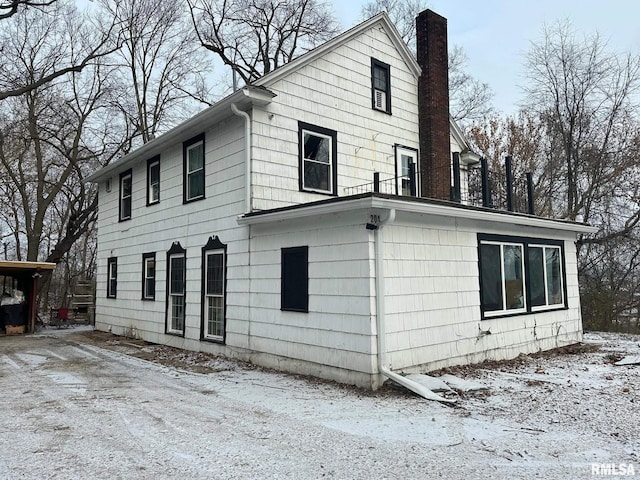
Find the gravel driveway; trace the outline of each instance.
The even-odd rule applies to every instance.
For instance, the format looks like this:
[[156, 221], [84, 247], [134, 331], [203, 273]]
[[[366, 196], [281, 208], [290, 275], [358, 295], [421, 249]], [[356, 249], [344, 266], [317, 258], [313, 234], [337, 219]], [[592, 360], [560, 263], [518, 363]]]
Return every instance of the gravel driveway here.
[[216, 358], [70, 328], [26, 336], [0, 338], [0, 399], [4, 407], [0, 420], [0, 478], [47, 479], [165, 479], [231, 479], [326, 478], [357, 479], [592, 478], [593, 463], [640, 469], [639, 459], [638, 367], [615, 367], [608, 360], [640, 352], [638, 337], [601, 336], [599, 351], [521, 359], [517, 362], [453, 371], [489, 385], [489, 393], [461, 396], [455, 408], [429, 402], [393, 388], [374, 393], [302, 377], [286, 375]]

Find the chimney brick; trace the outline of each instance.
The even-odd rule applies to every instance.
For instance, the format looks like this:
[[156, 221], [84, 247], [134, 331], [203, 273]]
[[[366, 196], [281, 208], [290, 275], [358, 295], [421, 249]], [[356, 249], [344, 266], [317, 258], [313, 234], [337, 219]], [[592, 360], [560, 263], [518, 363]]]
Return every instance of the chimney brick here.
[[420, 182], [422, 186], [421, 196], [425, 197], [449, 200], [451, 193], [451, 168], [449, 108], [448, 58], [447, 43], [447, 20], [429, 9], [419, 13], [416, 21], [417, 61], [422, 70], [418, 83], [419, 135], [420, 155]]

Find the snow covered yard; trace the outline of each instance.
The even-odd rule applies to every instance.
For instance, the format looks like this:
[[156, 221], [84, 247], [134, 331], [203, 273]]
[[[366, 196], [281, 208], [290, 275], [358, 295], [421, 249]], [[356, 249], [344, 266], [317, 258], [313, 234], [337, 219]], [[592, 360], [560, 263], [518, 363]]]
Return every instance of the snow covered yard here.
[[466, 479], [483, 478], [592, 478], [593, 464], [640, 473], [640, 437], [639, 416], [640, 366], [614, 366], [622, 357], [640, 355], [640, 337], [610, 334], [586, 335], [586, 345], [559, 353], [520, 358], [515, 361], [454, 369], [446, 373], [485, 384], [490, 390], [459, 395], [456, 407], [429, 402], [399, 389], [389, 387], [373, 393], [318, 380], [277, 373], [218, 358], [79, 329], [45, 331], [37, 335], [0, 338], [0, 399], [4, 407], [0, 422], [0, 478], [58, 479], [113, 478], [228, 478], [275, 479], [280, 478], [399, 479], [422, 478]]

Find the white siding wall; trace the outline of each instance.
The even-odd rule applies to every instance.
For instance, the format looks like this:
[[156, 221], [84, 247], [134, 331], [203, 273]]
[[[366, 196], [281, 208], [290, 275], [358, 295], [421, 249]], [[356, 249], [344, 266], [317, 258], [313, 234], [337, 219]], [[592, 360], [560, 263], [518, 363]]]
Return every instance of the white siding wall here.
[[[338, 183], [337, 194], [343, 196], [345, 188], [372, 182], [374, 171], [381, 172], [381, 179], [395, 176], [394, 143], [418, 149], [417, 81], [397, 53], [386, 33], [380, 28], [374, 28], [268, 87], [278, 95], [263, 111], [253, 111], [253, 184], [254, 208], [261, 210], [328, 198], [323, 195], [299, 191], [298, 174], [298, 120], [337, 131], [337, 161]], [[371, 108], [371, 57], [391, 65], [391, 90], [392, 116]]]
[[[385, 248], [385, 304], [387, 331], [387, 346], [392, 369], [427, 371], [454, 365], [510, 358], [522, 353], [529, 353], [581, 341], [581, 323], [574, 236], [556, 231], [545, 232], [538, 229], [504, 228], [452, 219], [437, 218], [428, 220], [428, 225], [399, 222], [384, 228]], [[564, 240], [568, 304], [569, 308], [564, 310], [481, 320], [477, 232]], [[491, 330], [491, 335], [481, 335], [481, 331]]]
[[[372, 256], [373, 246], [364, 225], [364, 219], [344, 218], [324, 218], [320, 221], [289, 223], [285, 226], [252, 226], [251, 283], [251, 329], [248, 348], [258, 353], [270, 353], [261, 357], [259, 363], [300, 373], [310, 374], [371, 388], [372, 374], [376, 370], [375, 341], [372, 323], [375, 319], [371, 315], [374, 287]], [[281, 248], [308, 246], [309, 313], [281, 311]]]
[[[146, 207], [146, 158], [133, 168], [133, 187], [132, 220], [118, 223], [118, 198], [119, 192], [118, 173], [112, 177], [112, 192], [106, 193], [104, 183], [100, 184], [98, 263], [96, 314], [96, 328], [120, 334], [132, 334], [150, 341], [199, 350], [204, 349], [217, 350], [217, 346], [200, 342], [201, 250], [211, 235], [217, 235], [227, 246], [227, 320], [232, 327], [227, 338], [228, 344], [244, 342], [237, 333], [246, 330], [247, 280], [247, 227], [237, 226], [236, 216], [242, 213], [244, 196], [243, 124], [241, 118], [231, 117], [229, 121], [205, 130], [205, 199], [183, 205], [183, 154], [181, 142], [163, 152], [160, 159], [161, 167], [160, 203]], [[166, 253], [177, 240], [187, 252], [185, 339], [165, 334], [166, 282], [167, 267]], [[156, 301], [141, 301], [142, 265], [142, 253], [156, 252]], [[117, 299], [106, 298], [106, 279], [107, 257], [118, 257]]]

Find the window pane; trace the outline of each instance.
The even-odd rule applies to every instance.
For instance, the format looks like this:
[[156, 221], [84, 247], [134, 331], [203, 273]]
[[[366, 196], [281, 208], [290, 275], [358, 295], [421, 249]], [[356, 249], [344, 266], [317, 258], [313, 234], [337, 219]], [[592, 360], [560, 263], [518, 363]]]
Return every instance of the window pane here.
[[207, 334], [210, 336], [223, 336], [223, 328], [224, 310], [223, 297], [208, 297], [207, 306]]
[[126, 176], [128, 177], [123, 177], [122, 182], [122, 198], [131, 196], [132, 185], [131, 176]]
[[308, 133], [304, 133], [304, 158], [328, 164], [330, 163], [330, 156], [331, 142], [329, 138], [319, 136]]
[[374, 88], [378, 90], [386, 91], [388, 83], [387, 80], [387, 74], [386, 69], [382, 68], [378, 66], [374, 66]]
[[323, 163], [318, 163], [311, 161], [304, 161], [304, 187], [307, 188], [328, 191], [329, 189], [330, 166]]
[[160, 167], [159, 163], [155, 163], [151, 165], [149, 173], [149, 184], [150, 182], [149, 194], [150, 196], [149, 201], [152, 202], [159, 200], [160, 178]]
[[193, 172], [199, 170], [203, 168], [204, 160], [203, 143], [189, 149], [188, 157], [188, 172]]
[[548, 304], [550, 305], [561, 304], [563, 301], [562, 296], [561, 263], [560, 248], [546, 248], [545, 251], [547, 275], [546, 281], [548, 298]]
[[209, 295], [222, 295], [224, 290], [223, 273], [224, 266], [223, 265], [223, 254], [209, 254], [207, 257], [207, 272], [206, 293]]
[[506, 309], [519, 309], [524, 307], [523, 273], [522, 270], [522, 247], [515, 245], [504, 245], [503, 251], [504, 259], [504, 276], [505, 282], [506, 304]]
[[544, 267], [544, 261], [543, 248], [539, 247], [529, 247], [529, 261], [528, 270], [531, 295], [531, 305], [533, 307], [546, 305], [545, 290]]
[[480, 250], [482, 274], [481, 278], [482, 282], [482, 304], [485, 311], [503, 310], [502, 289], [502, 279], [500, 261], [500, 245], [482, 244]]
[[145, 282], [145, 297], [148, 298], [153, 298], [155, 295], [155, 279], [153, 278], [147, 278]]
[[184, 269], [185, 265], [184, 261], [184, 257], [173, 257], [170, 261], [170, 293], [182, 295], [184, 292]]
[[197, 171], [197, 172], [190, 174], [188, 178], [189, 186], [188, 198], [194, 198], [199, 197], [204, 195], [204, 171], [202, 170]]
[[184, 297], [181, 295], [171, 295], [171, 329], [177, 331], [182, 331], [184, 327]]

